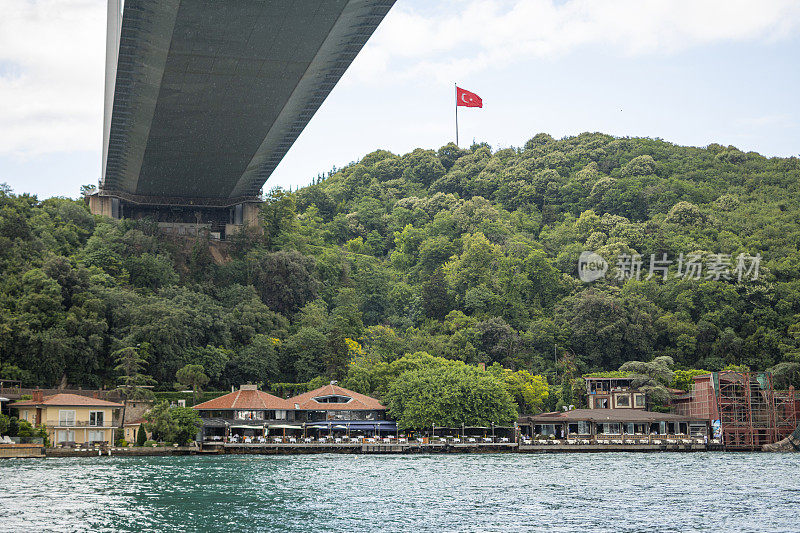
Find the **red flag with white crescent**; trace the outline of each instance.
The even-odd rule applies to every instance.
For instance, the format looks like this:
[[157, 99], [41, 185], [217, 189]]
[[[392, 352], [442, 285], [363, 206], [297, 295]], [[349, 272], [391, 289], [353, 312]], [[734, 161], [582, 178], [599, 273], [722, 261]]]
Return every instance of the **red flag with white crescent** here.
[[482, 108], [482, 99], [476, 94], [466, 90], [456, 87], [456, 93], [457, 99], [456, 106], [475, 107]]

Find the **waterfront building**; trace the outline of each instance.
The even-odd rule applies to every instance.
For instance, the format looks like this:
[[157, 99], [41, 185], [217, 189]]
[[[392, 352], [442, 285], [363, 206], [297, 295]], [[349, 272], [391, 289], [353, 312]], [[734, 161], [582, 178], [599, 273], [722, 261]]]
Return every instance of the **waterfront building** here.
[[295, 424], [295, 411], [291, 402], [259, 390], [256, 385], [241, 385], [239, 390], [230, 393], [196, 405], [192, 408], [198, 411], [203, 423], [199, 437], [200, 441], [222, 441], [231, 436], [255, 438], [267, 436], [271, 430], [303, 429]]
[[27, 421], [36, 426], [45, 426], [51, 445], [68, 445], [89, 444], [109, 445], [113, 443], [115, 426], [113, 421], [117, 417], [122, 404], [76, 394], [62, 393], [46, 396], [40, 391], [33, 391], [33, 399], [15, 402], [9, 406], [18, 411], [18, 419]]
[[149, 440], [153, 434], [145, 430], [144, 425], [147, 421], [143, 418], [137, 418], [124, 423], [123, 426], [123, 437], [126, 442], [130, 444], [136, 444], [139, 431], [145, 431], [146, 439], [144, 440]]
[[601, 439], [626, 436], [631, 437], [668, 436], [672, 435], [681, 436], [706, 437], [708, 433], [708, 422], [704, 419], [681, 414], [651, 412], [639, 409], [578, 409], [576, 410], [544, 413], [537, 415], [519, 417], [518, 422], [520, 432], [524, 437], [581, 438]]
[[587, 401], [589, 409], [639, 409], [644, 410], [646, 406], [646, 397], [645, 393], [632, 386], [632, 377], [600, 377], [588, 375], [584, 377], [586, 387]]
[[387, 419], [386, 408], [377, 399], [340, 387], [334, 381], [329, 384], [288, 399], [295, 411], [295, 420], [304, 423], [304, 428], [331, 433], [342, 433], [361, 432], [374, 434], [389, 433], [396, 433], [397, 429], [396, 422]]
[[787, 391], [778, 391], [774, 389], [771, 372], [745, 372], [723, 371], [695, 376], [692, 390], [673, 399], [672, 404], [677, 413], [706, 420], [712, 427], [715, 438], [719, 438], [727, 449], [760, 449], [765, 445], [776, 443], [792, 433], [800, 421], [800, 398], [792, 387]]

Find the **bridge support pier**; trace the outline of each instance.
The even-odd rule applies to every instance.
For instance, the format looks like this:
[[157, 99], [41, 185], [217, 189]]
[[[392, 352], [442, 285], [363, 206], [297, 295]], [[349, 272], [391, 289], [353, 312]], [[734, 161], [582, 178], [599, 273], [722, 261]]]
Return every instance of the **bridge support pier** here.
[[161, 232], [174, 235], [199, 236], [207, 234], [213, 239], [225, 239], [247, 228], [261, 228], [259, 213], [261, 202], [260, 198], [239, 198], [223, 201], [199, 198], [166, 198], [140, 197], [100, 190], [88, 195], [90, 213], [116, 219], [148, 220], [157, 223]]

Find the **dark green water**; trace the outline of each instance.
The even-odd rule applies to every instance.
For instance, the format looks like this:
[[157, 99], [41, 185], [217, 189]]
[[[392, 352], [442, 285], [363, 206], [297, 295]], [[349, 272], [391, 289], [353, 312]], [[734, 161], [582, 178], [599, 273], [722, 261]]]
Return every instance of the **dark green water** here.
[[0, 460], [0, 530], [5, 531], [387, 531], [425, 532], [430, 531], [800, 531], [800, 454], [657, 453], [653, 454], [611, 454], [355, 456], [351, 455], [253, 456]]

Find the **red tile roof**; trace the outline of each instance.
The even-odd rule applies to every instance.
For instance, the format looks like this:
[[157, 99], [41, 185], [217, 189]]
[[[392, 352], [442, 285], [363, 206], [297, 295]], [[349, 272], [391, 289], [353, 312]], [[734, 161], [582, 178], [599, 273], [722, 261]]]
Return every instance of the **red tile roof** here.
[[16, 402], [10, 405], [10, 407], [41, 406], [79, 406], [102, 407], [123, 407], [123, 404], [99, 399], [81, 395], [62, 393], [44, 397], [42, 401], [26, 400]]
[[[368, 396], [331, 384], [329, 384], [309, 392], [292, 397], [287, 400], [294, 408], [304, 410], [385, 410], [386, 408], [377, 400]], [[352, 399], [345, 403], [319, 403], [314, 398], [332, 395], [346, 396]]]
[[239, 390], [193, 406], [194, 409], [211, 410], [242, 409], [240, 410], [258, 410], [266, 409], [291, 410], [295, 407], [288, 401], [264, 392], [256, 390]]

